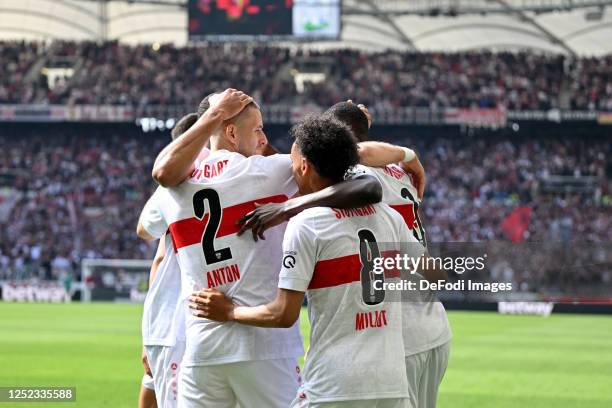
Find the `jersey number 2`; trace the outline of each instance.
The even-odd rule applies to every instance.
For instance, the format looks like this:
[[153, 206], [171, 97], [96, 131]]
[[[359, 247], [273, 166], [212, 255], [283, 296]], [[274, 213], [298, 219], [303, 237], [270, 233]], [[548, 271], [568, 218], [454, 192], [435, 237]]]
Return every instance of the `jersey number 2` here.
[[214, 249], [214, 242], [222, 217], [222, 209], [218, 193], [212, 189], [204, 189], [195, 193], [193, 197], [193, 205], [195, 217], [202, 221], [205, 215], [205, 201], [208, 201], [209, 214], [209, 218], [204, 231], [201, 241], [206, 262], [208, 265], [227, 260], [233, 258], [230, 247], [219, 249]]

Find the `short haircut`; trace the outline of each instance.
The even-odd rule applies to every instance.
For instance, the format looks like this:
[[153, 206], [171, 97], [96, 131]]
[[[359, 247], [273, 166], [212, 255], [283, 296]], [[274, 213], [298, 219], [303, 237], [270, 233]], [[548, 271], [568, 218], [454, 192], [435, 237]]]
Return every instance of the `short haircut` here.
[[198, 118], [202, 116], [210, 107], [210, 101], [209, 101], [211, 97], [217, 94], [217, 92], [213, 92], [205, 97], [200, 103], [198, 107], [197, 114]]
[[352, 103], [345, 102], [341, 102], [335, 104], [323, 113], [324, 116], [330, 116], [349, 126], [353, 134], [359, 142], [368, 140], [368, 121], [367, 117], [358, 106]]
[[[198, 118], [202, 116], [210, 107], [210, 98], [215, 95], [219, 94], [221, 92], [213, 92], [205, 97], [200, 103], [198, 107], [197, 114]], [[236, 118], [243, 112], [247, 110], [247, 108], [253, 107], [259, 109], [260, 109], [260, 106], [254, 101], [248, 105], [239, 113], [233, 118], [230, 119], [232, 119]]]
[[317, 116], [310, 116], [291, 128], [291, 134], [295, 139], [296, 145], [301, 153], [313, 166], [319, 175], [335, 182], [342, 181], [347, 171], [359, 162], [359, 157], [356, 144], [349, 128], [341, 122], [331, 117]]
[[174, 140], [187, 131], [198, 119], [198, 115], [195, 113], [189, 113], [181, 118], [174, 127], [171, 132], [171, 136], [173, 140]]

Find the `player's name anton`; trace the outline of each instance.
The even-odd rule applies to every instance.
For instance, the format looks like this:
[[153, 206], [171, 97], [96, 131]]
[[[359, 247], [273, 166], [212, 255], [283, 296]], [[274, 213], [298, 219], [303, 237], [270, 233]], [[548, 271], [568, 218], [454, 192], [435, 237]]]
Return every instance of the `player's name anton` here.
[[512, 291], [512, 283], [501, 282], [478, 282], [470, 280], [460, 280], [456, 282], [450, 282], [443, 280], [439, 280], [435, 282], [430, 282], [426, 280], [421, 280], [417, 282], [406, 280], [399, 280], [401, 281], [389, 282], [374, 281], [374, 290], [407, 291], [426, 290], [441, 291], [439, 290], [453, 291], [485, 291], [495, 293], [502, 291]]

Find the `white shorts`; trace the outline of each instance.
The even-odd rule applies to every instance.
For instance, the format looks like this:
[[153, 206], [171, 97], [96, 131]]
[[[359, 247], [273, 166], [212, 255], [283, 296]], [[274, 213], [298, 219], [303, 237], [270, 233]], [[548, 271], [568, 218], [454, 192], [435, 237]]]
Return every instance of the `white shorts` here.
[[438, 389], [446, 370], [449, 358], [451, 341], [440, 346], [417, 354], [405, 357], [407, 378], [409, 387], [409, 397], [414, 408], [435, 408], [437, 401]]
[[180, 365], [185, 349], [185, 342], [177, 342], [174, 346], [170, 347], [164, 346], [145, 346], [145, 350], [151, 371], [153, 375], [154, 387], [158, 407], [169, 408], [177, 407], [178, 393], [178, 382], [180, 370]]
[[242, 408], [287, 408], [295, 396], [300, 382], [299, 367], [295, 358], [270, 360], [250, 361], [205, 366], [182, 367], [180, 376], [179, 391], [179, 407], [184, 408], [235, 408], [237, 403]]
[[305, 393], [299, 393], [292, 403], [290, 408], [412, 408], [410, 405], [410, 400], [407, 398], [393, 398], [381, 399], [359, 400], [340, 401], [322, 402], [313, 402], [309, 401]]
[[145, 373], [143, 376], [141, 384], [142, 384], [142, 386], [150, 390], [155, 390], [154, 383], [154, 381], [152, 377]]

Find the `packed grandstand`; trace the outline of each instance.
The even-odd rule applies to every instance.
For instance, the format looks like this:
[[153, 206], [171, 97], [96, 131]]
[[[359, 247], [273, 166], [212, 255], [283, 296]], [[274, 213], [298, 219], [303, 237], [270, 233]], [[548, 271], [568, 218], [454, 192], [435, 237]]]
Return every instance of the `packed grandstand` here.
[[[187, 42], [187, 20], [180, 2], [109, 2], [109, 19], [91, 20], [99, 13], [95, 2], [65, 2], [55, 5], [80, 24], [69, 24], [53, 16], [48, 35], [36, 29], [45, 8], [33, 12], [28, 4], [12, 1], [12, 12], [23, 18], [27, 30], [6, 26], [0, 49], [0, 119], [7, 124], [0, 131], [0, 280], [31, 278], [53, 279], [68, 272], [78, 280], [83, 259], [151, 259], [154, 248], [135, 237], [134, 230], [140, 209], [155, 186], [150, 174], [153, 159], [168, 141], [168, 130], [181, 115], [194, 110], [204, 95], [229, 87], [247, 91], [261, 105], [269, 141], [283, 151], [288, 151], [288, 127], [309, 112], [317, 112], [348, 97], [368, 106], [375, 118], [371, 137], [416, 148], [426, 169], [429, 183], [421, 210], [429, 242], [524, 242], [606, 243], [612, 241], [612, 146], [608, 125], [612, 120], [612, 55], [606, 38], [608, 15], [591, 14], [577, 2], [576, 9], [563, 14], [554, 8], [557, 2], [535, 2], [514, 8], [517, 2], [506, 2], [500, 13], [497, 2], [471, 2], [455, 9], [454, 2], [437, 2], [439, 10], [427, 2], [378, 2], [378, 11], [369, 13], [363, 2], [346, 0], [341, 40], [327, 44], [252, 42]], [[100, 21], [107, 21], [101, 36], [92, 28]], [[469, 6], [482, 8], [470, 13]]]
[[[24, 103], [122, 105], [141, 107], [149, 105], [173, 105], [196, 106], [203, 95], [231, 85], [240, 89], [248, 89], [255, 98], [265, 104], [319, 105], [328, 106], [348, 95], [374, 108], [415, 107], [471, 107], [490, 108], [501, 107], [512, 110], [543, 110], [555, 108], [567, 108], [578, 110], [612, 111], [612, 56], [572, 58], [551, 54], [476, 51], [451, 53], [429, 52], [422, 53], [393, 51], [369, 52], [349, 49], [319, 50], [241, 44], [209, 43], [197, 46], [179, 47], [169, 44], [161, 46], [87, 42], [6, 42], [0, 42], [0, 58], [9, 62], [0, 68], [0, 103]], [[51, 89], [45, 76], [27, 75], [34, 64], [41, 60], [66, 61], [79, 68], [76, 73]], [[307, 82], [300, 93], [290, 73], [307, 63], [325, 72], [325, 79], [318, 83]]]

